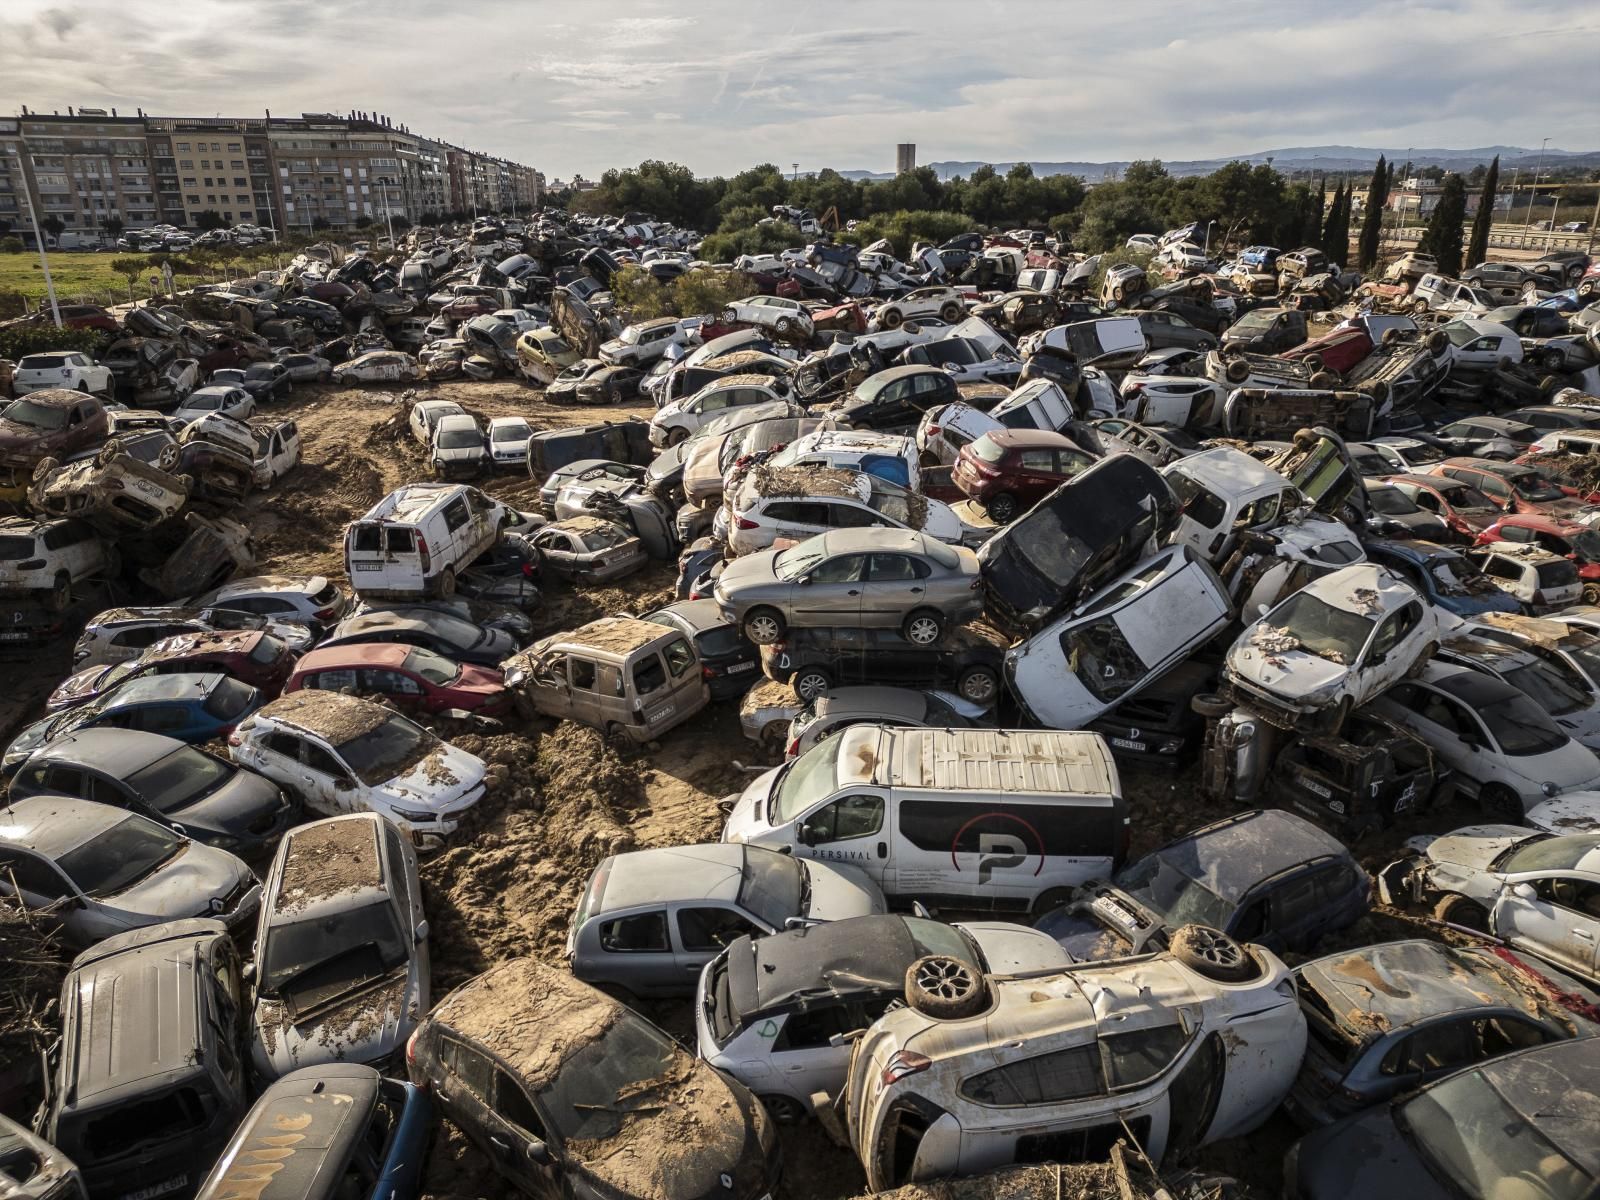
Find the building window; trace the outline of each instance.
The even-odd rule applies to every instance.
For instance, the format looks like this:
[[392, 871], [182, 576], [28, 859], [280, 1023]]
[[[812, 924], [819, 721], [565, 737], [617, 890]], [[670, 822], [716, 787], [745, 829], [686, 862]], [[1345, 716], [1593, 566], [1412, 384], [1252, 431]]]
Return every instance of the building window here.
[[185, 177], [183, 181], [184, 186], [198, 186], [197, 177]]
[[180, 160], [180, 167], [185, 170], [190, 169], [194, 169], [194, 160]]
[[243, 160], [230, 160], [230, 168], [236, 170], [243, 169], [244, 165]]
[[240, 152], [242, 147], [240, 143], [229, 143], [228, 148], [229, 152], [234, 153]]
[[250, 186], [246, 177], [235, 177], [233, 182], [235, 187], [245, 187]]
[[191, 205], [198, 205], [200, 202], [200, 197], [197, 195], [187, 195], [185, 198], [186, 202]]
[[176, 148], [179, 153], [186, 153], [190, 152], [190, 145], [187, 143], [176, 143]]

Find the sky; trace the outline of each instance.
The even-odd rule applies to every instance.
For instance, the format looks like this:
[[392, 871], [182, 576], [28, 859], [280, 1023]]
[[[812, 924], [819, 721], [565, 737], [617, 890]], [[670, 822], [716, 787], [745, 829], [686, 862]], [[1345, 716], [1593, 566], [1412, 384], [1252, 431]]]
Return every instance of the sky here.
[[587, 4], [526, 0], [385, 0], [380, 4], [319, 0], [4, 0], [0, 5], [0, 113], [85, 105], [177, 116], [375, 110], [420, 133], [535, 166], [553, 180], [664, 157], [704, 175], [729, 174], [758, 163], [892, 171], [896, 142], [917, 142], [919, 161], [1186, 159], [1322, 144], [1464, 148], [1499, 144], [1586, 150], [1600, 143], [1594, 92], [1600, 7], [1568, 0], [1318, 0], [1122, 0], [831, 0], [616, 0]]

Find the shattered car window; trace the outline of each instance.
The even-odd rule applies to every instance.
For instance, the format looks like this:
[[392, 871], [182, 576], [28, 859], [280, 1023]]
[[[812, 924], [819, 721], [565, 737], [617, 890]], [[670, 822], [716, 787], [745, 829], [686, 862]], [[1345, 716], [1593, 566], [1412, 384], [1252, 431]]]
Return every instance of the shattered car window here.
[[1226, 928], [1233, 907], [1177, 866], [1174, 853], [1155, 853], [1129, 867], [1113, 881], [1117, 887], [1145, 907], [1159, 915], [1168, 926], [1174, 929], [1184, 924], [1199, 923], [1221, 929]]
[[1503, 678], [1535, 701], [1542, 710], [1553, 714], [1562, 715], [1587, 708], [1591, 697], [1574, 672], [1558, 669], [1555, 665], [1537, 659], [1504, 672]]
[[1070, 629], [1062, 635], [1061, 645], [1069, 668], [1098, 700], [1113, 702], [1146, 676], [1148, 668], [1138, 656], [1113, 618], [1109, 618]]
[[1368, 489], [1368, 499], [1373, 509], [1380, 514], [1398, 516], [1415, 514], [1420, 511], [1419, 507], [1398, 488], [1390, 487]]
[[1359, 614], [1336, 608], [1310, 593], [1302, 591], [1288, 599], [1264, 619], [1266, 625], [1282, 631], [1298, 642], [1300, 649], [1347, 665], [1356, 661], [1371, 635], [1376, 622]]
[[1181, 472], [1174, 472], [1167, 476], [1167, 481], [1178, 501], [1181, 513], [1207, 528], [1214, 529], [1220, 525], [1226, 514], [1226, 505], [1220, 498], [1189, 476]]
[[688, 1072], [690, 1060], [673, 1042], [644, 1022], [625, 1015], [620, 1017], [601, 1035], [574, 1052], [538, 1093], [542, 1110], [548, 1113], [562, 1140], [601, 1139], [614, 1135], [627, 1115], [660, 1098], [654, 1095]]

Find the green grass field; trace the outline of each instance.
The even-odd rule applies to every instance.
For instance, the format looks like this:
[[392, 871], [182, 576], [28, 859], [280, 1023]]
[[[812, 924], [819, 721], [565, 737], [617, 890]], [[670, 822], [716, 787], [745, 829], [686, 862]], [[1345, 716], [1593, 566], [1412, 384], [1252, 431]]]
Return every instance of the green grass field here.
[[[111, 270], [110, 263], [118, 255], [107, 253], [52, 252], [49, 256], [49, 264], [58, 299], [63, 301], [83, 299], [127, 301], [127, 279]], [[0, 254], [0, 294], [19, 293], [28, 299], [30, 306], [47, 296], [38, 254], [32, 251], [19, 254]]]

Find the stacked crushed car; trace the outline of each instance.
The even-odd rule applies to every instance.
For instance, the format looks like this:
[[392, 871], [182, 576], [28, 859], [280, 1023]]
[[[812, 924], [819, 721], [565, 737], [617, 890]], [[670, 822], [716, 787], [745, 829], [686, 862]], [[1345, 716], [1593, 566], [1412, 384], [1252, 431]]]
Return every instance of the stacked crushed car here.
[[[1147, 266], [1081, 254], [1044, 233], [966, 234], [943, 246], [850, 245], [782, 212], [816, 241], [773, 256], [704, 264], [695, 234], [634, 214], [409, 231], [403, 247], [311, 247], [282, 272], [129, 314], [103, 356], [19, 363], [23, 395], [0, 415], [0, 448], [22, 516], [0, 527], [0, 563], [59, 613], [81, 578], [115, 577], [131, 599], [86, 622], [67, 678], [0, 757], [12, 800], [0, 839], [0, 895], [56, 919], [75, 950], [37, 1134], [76, 1162], [89, 1196], [236, 1195], [278, 1169], [281, 1130], [317, 1130], [285, 1172], [332, 1171], [415, 1196], [434, 1116], [448, 1117], [508, 1184], [529, 1193], [760, 1200], [782, 1179], [778, 1127], [815, 1119], [859, 1164], [869, 1191], [1039, 1161], [1104, 1161], [1130, 1144], [1161, 1171], [1284, 1115], [1306, 1133], [1285, 1163], [1289, 1195], [1402, 1195], [1442, 1178], [1455, 1196], [1587, 1194], [1600, 1125], [1600, 418], [1600, 327], [1553, 288], [1590, 277], [1567, 255], [1527, 267], [1512, 306], [1461, 309], [1419, 255], [1367, 284], [1317, 250], [1248, 246], [1219, 262], [1198, 226], [1135, 238]], [[504, 960], [434, 1003], [419, 857], [472, 834], [470, 815], [505, 779], [439, 733], [580, 722], [639, 755], [721, 704], [770, 763], [721, 804], [721, 841], [610, 852], [583, 882], [560, 964]], [[301, 382], [406, 383], [404, 421], [429, 474], [370, 502], [343, 531], [345, 587], [324, 577], [253, 576], [239, 510], [298, 460], [296, 423], [257, 415]], [[665, 282], [702, 269], [742, 274], [750, 292], [711, 313], [628, 321], [607, 288], [625, 265]], [[613, 421], [547, 428], [521, 414], [482, 420], [435, 383], [499, 377], [560, 403], [641, 407]], [[654, 564], [677, 567], [674, 603], [553, 628], [546, 593], [624, 581]], [[1199, 800], [1233, 815], [1153, 839], [1124, 773], [1185, 770]], [[160, 1074], [125, 1080], [88, 1053], [112, 1018]], [[1372, 879], [1351, 848], [1425, 831]], [[495, 498], [508, 468], [540, 494], [536, 513]], [[651, 1022], [687, 999], [692, 1051]], [[1423, 936], [1374, 944], [1374, 905]], [[199, 981], [191, 1006], [160, 1001], [182, 971]], [[1512, 278], [1483, 265], [1459, 282], [1470, 291]], [[240, 550], [204, 561], [202, 535]]]

